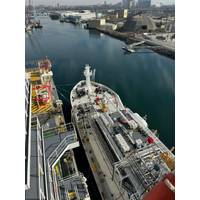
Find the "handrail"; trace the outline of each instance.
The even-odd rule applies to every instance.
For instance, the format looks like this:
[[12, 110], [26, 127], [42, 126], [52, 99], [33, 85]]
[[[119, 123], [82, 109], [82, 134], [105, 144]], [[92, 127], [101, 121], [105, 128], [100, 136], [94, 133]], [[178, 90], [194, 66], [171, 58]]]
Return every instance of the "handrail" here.
[[67, 135], [58, 146], [51, 154], [48, 159], [50, 165], [52, 165], [57, 158], [63, 151], [68, 145], [76, 141], [77, 139], [77, 137], [75, 133], [74, 133], [70, 135]]
[[[77, 136], [76, 134], [74, 125], [71, 123], [67, 124], [66, 125], [67, 131], [71, 131], [72, 132], [68, 132], [67, 135], [55, 149], [50, 155], [47, 160], [48, 164], [49, 181], [51, 182], [50, 185], [50, 191], [52, 197], [53, 194], [53, 190], [52, 185], [51, 185], [53, 181], [52, 172], [52, 167], [55, 162], [60, 155], [61, 155], [68, 145], [77, 141]], [[57, 197], [56, 198], [57, 200]]]
[[58, 179], [58, 184], [59, 186], [64, 185], [64, 183], [68, 181], [74, 179], [72, 178], [76, 178], [81, 175], [83, 175], [79, 172], [76, 172], [72, 174], [62, 178]]

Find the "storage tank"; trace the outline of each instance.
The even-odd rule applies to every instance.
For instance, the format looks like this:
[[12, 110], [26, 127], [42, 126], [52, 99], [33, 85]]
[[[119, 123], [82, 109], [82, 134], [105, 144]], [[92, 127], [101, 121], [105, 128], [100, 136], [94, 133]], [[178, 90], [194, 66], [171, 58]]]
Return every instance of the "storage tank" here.
[[121, 134], [116, 134], [115, 136], [117, 141], [120, 146], [121, 149], [124, 153], [130, 151], [130, 147], [129, 146]]

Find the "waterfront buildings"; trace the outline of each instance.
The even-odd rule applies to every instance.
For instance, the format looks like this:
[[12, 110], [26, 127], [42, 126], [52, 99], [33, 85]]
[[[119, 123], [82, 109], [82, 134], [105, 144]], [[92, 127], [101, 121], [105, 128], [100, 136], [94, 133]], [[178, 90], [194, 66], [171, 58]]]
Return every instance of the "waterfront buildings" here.
[[123, 32], [128, 32], [135, 31], [144, 32], [155, 31], [157, 27], [156, 27], [155, 23], [152, 18], [148, 16], [143, 14], [144, 15], [138, 15], [130, 17], [125, 23], [123, 27], [122, 28]]
[[117, 24], [111, 23], [106, 23], [100, 27], [105, 30], [113, 31], [117, 29]]
[[106, 13], [106, 19], [111, 20], [123, 19], [128, 17], [128, 9], [119, 9], [115, 10], [112, 10]]
[[88, 21], [87, 24], [88, 28], [94, 29], [95, 28], [99, 28], [103, 25], [105, 25], [106, 21], [104, 18], [100, 18], [102, 19], [97, 19]]
[[87, 27], [91, 29], [97, 29], [112, 30], [116, 30], [117, 28], [117, 24], [105, 22], [107, 21], [103, 18], [100, 19], [90, 20], [87, 22]]
[[70, 11], [62, 12], [61, 14], [61, 18], [69, 18], [67, 17], [75, 18], [79, 18], [81, 20], [86, 20], [95, 19], [96, 17], [96, 13], [94, 12], [92, 12], [88, 10], [84, 10], [82, 11]]
[[118, 18], [127, 18], [128, 16], [128, 9], [124, 9], [120, 10], [118, 10], [114, 11], [118, 14]]

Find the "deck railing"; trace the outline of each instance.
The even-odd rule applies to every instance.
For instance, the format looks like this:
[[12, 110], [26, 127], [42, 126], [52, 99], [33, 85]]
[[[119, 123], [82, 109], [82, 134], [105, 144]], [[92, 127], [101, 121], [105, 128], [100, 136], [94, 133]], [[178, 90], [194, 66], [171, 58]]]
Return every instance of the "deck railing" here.
[[48, 160], [50, 165], [53, 165], [54, 163], [63, 152], [67, 147], [68, 145], [77, 141], [77, 137], [76, 134], [70, 134], [69, 136], [68, 134], [58, 146], [52, 153], [49, 157]]
[[51, 198], [58, 200], [60, 198], [57, 196], [61, 195], [57, 193], [56, 197], [54, 194], [55, 192], [54, 190], [54, 186], [53, 182], [55, 181], [55, 177], [53, 177], [53, 175], [55, 176], [55, 173], [53, 173], [52, 169], [56, 162], [62, 155], [69, 145], [77, 142], [77, 136], [74, 125], [71, 123], [65, 125], [67, 133], [67, 135], [56, 148], [51, 154], [47, 160], [49, 177], [50, 187], [50, 194]]

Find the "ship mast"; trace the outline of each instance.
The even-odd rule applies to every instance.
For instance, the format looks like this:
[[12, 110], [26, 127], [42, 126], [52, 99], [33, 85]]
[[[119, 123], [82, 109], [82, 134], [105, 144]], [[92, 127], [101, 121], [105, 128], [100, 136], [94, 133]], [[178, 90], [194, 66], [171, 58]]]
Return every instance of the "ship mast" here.
[[87, 63], [85, 66], [84, 75], [86, 78], [86, 85], [88, 89], [88, 94], [90, 95], [92, 91], [91, 86], [90, 77], [92, 74], [92, 70], [91, 72], [90, 67]]

